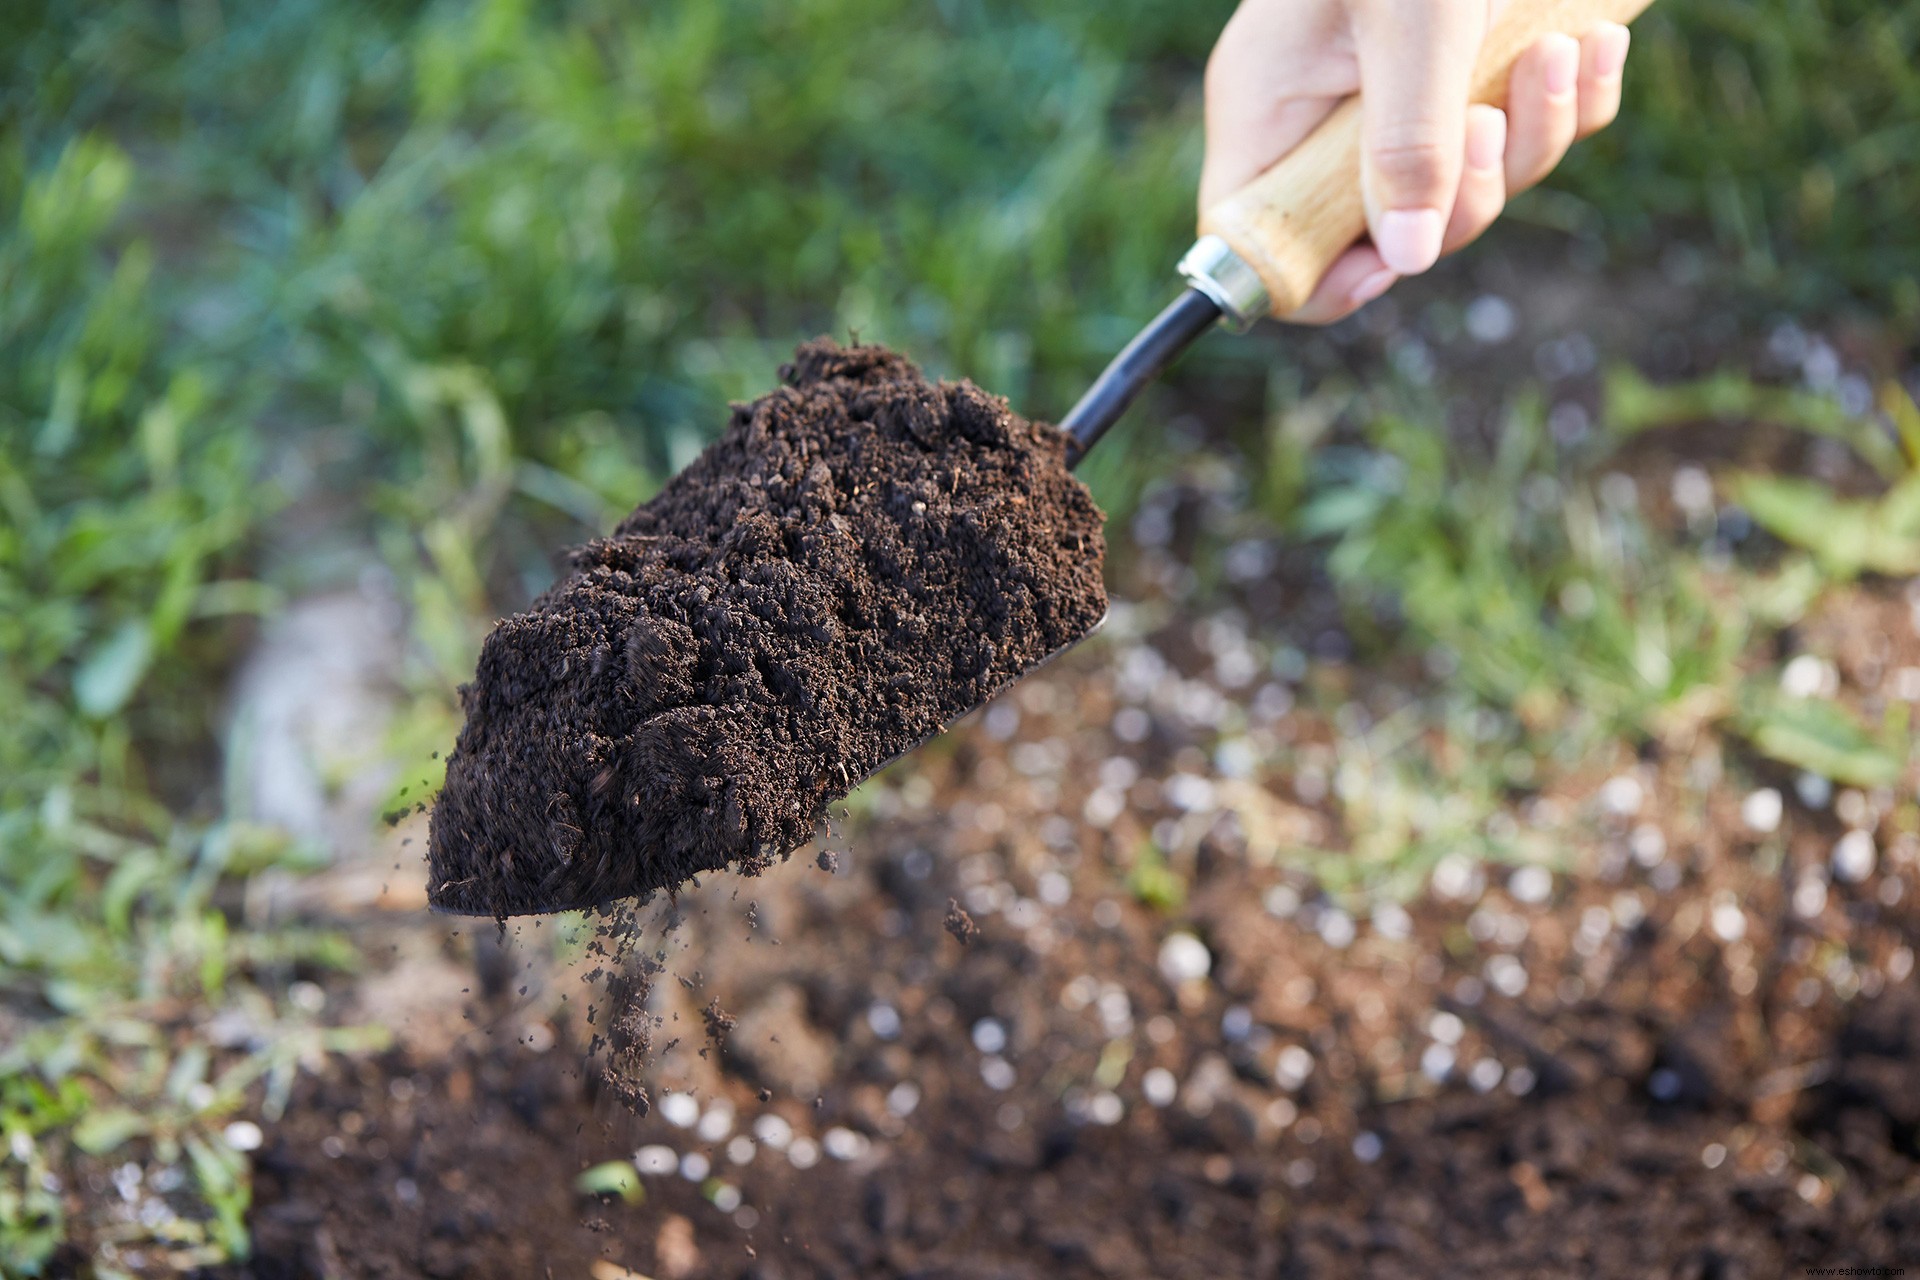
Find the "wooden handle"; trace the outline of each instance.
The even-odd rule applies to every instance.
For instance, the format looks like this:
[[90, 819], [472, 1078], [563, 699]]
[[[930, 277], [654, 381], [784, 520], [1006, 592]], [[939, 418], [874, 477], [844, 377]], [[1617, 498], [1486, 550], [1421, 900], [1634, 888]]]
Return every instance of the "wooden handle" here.
[[[1361, 183], [1361, 125], [1359, 97], [1347, 98], [1294, 150], [1239, 191], [1206, 210], [1200, 221], [1200, 234], [1220, 236], [1256, 271], [1268, 290], [1272, 313], [1284, 316], [1302, 305], [1331, 264], [1367, 230]], [[1580, 38], [1602, 22], [1629, 23], [1653, 0], [1512, 0], [1496, 19], [1482, 47], [1471, 81], [1472, 102], [1504, 104], [1510, 72], [1517, 58], [1543, 36], [1557, 32]]]

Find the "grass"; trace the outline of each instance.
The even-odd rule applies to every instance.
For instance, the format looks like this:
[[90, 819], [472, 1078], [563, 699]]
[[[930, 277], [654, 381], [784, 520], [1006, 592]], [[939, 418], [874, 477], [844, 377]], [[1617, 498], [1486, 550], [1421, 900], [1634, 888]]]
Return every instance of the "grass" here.
[[[355, 963], [344, 939], [252, 921], [240, 905], [250, 875], [314, 866], [315, 850], [242, 820], [221, 795], [220, 691], [258, 624], [288, 597], [384, 562], [409, 606], [412, 699], [391, 743], [405, 786], [431, 782], [482, 627], [551, 579], [550, 548], [603, 528], [701, 447], [731, 399], [758, 393], [793, 340], [820, 331], [878, 337], [1053, 415], [1162, 300], [1191, 227], [1200, 62], [1229, 5], [737, 0], [660, 5], [401, 2], [71, 5], [31, 0], [0, 14], [0, 700], [0, 1127], [0, 1273], [42, 1274], [62, 1239], [166, 1248], [184, 1265], [243, 1254], [246, 1166], [221, 1136], [228, 1120], [282, 1102], [301, 1054], [362, 1041], [318, 1026], [287, 995], [291, 984]], [[1460, 661], [1449, 706], [1518, 709], [1505, 737], [1436, 775], [1387, 732], [1347, 743], [1340, 770], [1377, 779], [1356, 869], [1401, 876], [1502, 796], [1506, 765], [1576, 719], [1596, 738], [1733, 712], [1742, 656], [1780, 610], [1756, 580], [1731, 584], [1600, 501], [1522, 402], [1489, 476], [1436, 456], [1418, 400], [1381, 410], [1363, 440], [1324, 447], [1341, 404], [1302, 418], [1259, 482], [1267, 504], [1333, 544], [1331, 564], [1358, 612], [1398, 611], [1380, 646], [1446, 646]], [[1671, 0], [1641, 27], [1626, 122], [1519, 212], [1630, 255], [1660, 256], [1679, 238], [1742, 273], [1743, 291], [1779, 308], [1861, 309], [1901, 325], [1920, 317], [1912, 148], [1919, 14], [1856, 0]], [[1906, 563], [1914, 528], [1903, 499], [1868, 504], [1755, 476], [1745, 499], [1768, 529], [1808, 548], [1815, 585]], [[142, 1234], [66, 1218], [72, 1171], [131, 1153], [180, 1177], [171, 1217]], [[1740, 728], [1765, 752], [1855, 762], [1904, 745], [1904, 726], [1836, 723], [1800, 707]], [[1122, 512], [1163, 467], [1165, 444], [1136, 417], [1089, 471], [1107, 502]], [[1216, 343], [1179, 377], [1263, 376], [1254, 345]], [[291, 550], [271, 534], [286, 512], [319, 513], [328, 537]], [[1575, 498], [1513, 507], [1497, 487], [1537, 477]], [[257, 1029], [242, 1048], [218, 1046], [205, 1028], [217, 1013]], [[1428, 821], [1441, 790], [1483, 798]], [[1867, 459], [1902, 486], [1908, 453]], [[1699, 410], [1653, 397], [1638, 419]], [[1141, 893], [1163, 894], [1165, 869], [1143, 864]], [[1832, 414], [1774, 397], [1765, 414]]]
[[[1325, 540], [1326, 567], [1363, 649], [1357, 661], [1390, 665], [1418, 656], [1432, 681], [1379, 724], [1339, 725], [1345, 685], [1304, 705], [1338, 725], [1331, 792], [1346, 841], [1339, 857], [1310, 847], [1279, 851], [1337, 893], [1407, 895], [1420, 889], [1441, 859], [1553, 860], [1553, 840], [1510, 819], [1513, 802], [1649, 748], [1691, 752], [1704, 734], [1758, 759], [1861, 788], [1891, 787], [1907, 776], [1914, 748], [1908, 705], [1895, 699], [1872, 715], [1828, 695], [1785, 690], [1779, 655], [1792, 656], [1792, 627], [1866, 570], [1905, 573], [1914, 462], [1898, 450], [1885, 454], [1887, 421], [1844, 416], [1830, 402], [1736, 381], [1729, 375], [1656, 390], [1618, 370], [1593, 438], [1571, 449], [1557, 445], [1536, 396], [1524, 392], [1511, 403], [1491, 453], [1448, 437], [1431, 395], [1385, 389], [1349, 407], [1365, 428], [1359, 441], [1324, 443], [1329, 419], [1313, 404], [1275, 416], [1253, 486], [1268, 520], [1297, 538]], [[1646, 430], [1709, 420], [1720, 414], [1854, 442], [1860, 461], [1892, 470], [1879, 497], [1843, 499], [1822, 482], [1741, 470], [1719, 477], [1725, 504], [1676, 526], [1650, 520], [1640, 488], [1611, 467], [1612, 452]], [[1775, 540], [1736, 549], [1720, 522], [1738, 506]], [[1882, 403], [1906, 405], [1905, 392], [1891, 382]]]
[[1902, 160], [1920, 146], [1920, 10], [1862, 0], [1684, 0], [1657, 5], [1638, 23], [1621, 127], [1576, 150], [1564, 175], [1536, 208], [1543, 217], [1630, 245], [1662, 245], [1662, 230], [1682, 227], [1730, 273], [1782, 309], [1855, 308], [1907, 327], [1920, 320], [1920, 243], [1909, 214], [1920, 194], [1920, 177]]

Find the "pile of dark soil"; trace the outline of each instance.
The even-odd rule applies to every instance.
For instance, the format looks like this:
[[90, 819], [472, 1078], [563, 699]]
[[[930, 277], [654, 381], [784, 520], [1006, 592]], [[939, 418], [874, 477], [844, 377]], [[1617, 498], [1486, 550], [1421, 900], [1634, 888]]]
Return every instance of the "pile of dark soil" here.
[[828, 804], [1055, 651], [1085, 636], [1104, 614], [1102, 513], [1066, 468], [1064, 437], [969, 383], [929, 383], [909, 360], [876, 346], [844, 348], [823, 340], [801, 346], [775, 393], [738, 407], [725, 435], [606, 538], [575, 550], [570, 575], [486, 639], [475, 681], [461, 690], [467, 718], [432, 817], [429, 897], [441, 909], [496, 916], [567, 909], [678, 886], [704, 870], [758, 872], [808, 839]]

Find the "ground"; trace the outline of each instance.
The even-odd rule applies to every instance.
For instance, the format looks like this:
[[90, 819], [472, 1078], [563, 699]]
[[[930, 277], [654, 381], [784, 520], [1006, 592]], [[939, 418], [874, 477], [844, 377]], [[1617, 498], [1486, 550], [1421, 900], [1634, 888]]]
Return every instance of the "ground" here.
[[[660, 1021], [644, 1119], [609, 1097], [579, 1053], [591, 995], [575, 966], [518, 995], [533, 929], [512, 929], [494, 995], [452, 968], [436, 979], [476, 989], [420, 993], [419, 1022], [442, 996], [457, 1027], [399, 1026], [402, 1048], [308, 1082], [260, 1157], [255, 1216], [261, 1276], [621, 1275], [596, 1259], [650, 1275], [1424, 1275], [1441, 1255], [1483, 1274], [1775, 1276], [1801, 1264], [1895, 1264], [1919, 1246], [1920, 1003], [1913, 997], [1914, 841], [1896, 840], [1872, 873], [1807, 912], [1790, 886], [1833, 842], [1832, 819], [1791, 805], [1780, 833], [1759, 837], [1722, 812], [1696, 833], [1684, 761], [1631, 764], [1568, 806], [1601, 850], [1653, 828], [1683, 832], [1657, 861], [1627, 852], [1576, 875], [1471, 873], [1442, 897], [1354, 922], [1219, 829], [1200, 838], [1185, 906], [1171, 918], [1126, 891], [1133, 823], [1182, 812], [1161, 787], [1134, 785], [1136, 806], [1106, 829], [1059, 820], [1128, 758], [1153, 777], [1171, 741], [1131, 747], [1111, 737], [1113, 648], [1084, 650], [954, 737], [942, 757], [888, 776], [889, 815], [851, 824], [834, 875], [799, 857], [750, 884], [720, 880], [644, 915], [641, 956], [666, 956], [647, 1002]], [[576, 1194], [581, 1170], [655, 1149], [638, 1204]], [[1209, 970], [1169, 982], [1174, 926], [1202, 940]], [[963, 900], [983, 932], [964, 948], [941, 927], [950, 896]], [[716, 1052], [699, 1012], [713, 1001], [739, 1018]]]
[[[1356, 655], [1366, 623], [1329, 581], [1323, 552], [1216, 535], [1250, 499], [1200, 462], [1153, 489], [1127, 530], [1113, 614], [1103, 632], [860, 791], [820, 842], [752, 881], [725, 876], [561, 942], [563, 925], [426, 920], [404, 886], [419, 877], [416, 821], [383, 845], [402, 890], [349, 916], [376, 971], [334, 991], [329, 1019], [381, 1022], [398, 1037], [386, 1056], [336, 1062], [302, 1082], [256, 1161], [253, 1276], [1431, 1275], [1436, 1267], [1488, 1275], [1777, 1276], [1807, 1265], [1901, 1265], [1920, 1254], [1920, 1003], [1914, 978], [1920, 850], [1908, 785], [1839, 784], [1771, 758], [1715, 714], [1680, 716], [1659, 736], [1535, 732], [1580, 748], [1480, 793], [1467, 786], [1473, 738], [1519, 732], [1482, 707], [1459, 722], [1445, 665], [1398, 644]], [[1875, 716], [1919, 694], [1920, 641], [1904, 581], [1833, 583], [1795, 625], [1730, 665], [1726, 679], [1804, 680]], [[1696, 423], [1618, 454], [1653, 527], [1679, 537], [1689, 466], [1724, 488], [1726, 459], [1804, 449], [1792, 430], [1734, 433]], [[607, 1062], [609, 1017], [643, 1006], [644, 1053]], [[1210, 536], [1261, 568], [1197, 584]], [[1383, 833], [1401, 833], [1375, 880], [1365, 879]], [[609, 974], [641, 995], [609, 999]]]

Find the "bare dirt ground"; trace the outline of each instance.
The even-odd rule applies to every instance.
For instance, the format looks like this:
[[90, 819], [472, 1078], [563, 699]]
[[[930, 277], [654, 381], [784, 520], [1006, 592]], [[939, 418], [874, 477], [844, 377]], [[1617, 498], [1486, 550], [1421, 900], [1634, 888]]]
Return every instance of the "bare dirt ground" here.
[[[647, 1000], [656, 1017], [650, 1115], [636, 1120], [604, 1093], [580, 1056], [591, 989], [534, 959], [534, 929], [523, 926], [472, 975], [448, 963], [472, 938], [426, 946], [412, 925], [396, 1052], [307, 1085], [262, 1154], [255, 1212], [259, 1276], [643, 1275], [1431, 1275], [1437, 1260], [1489, 1274], [1771, 1276], [1803, 1264], [1896, 1264], [1920, 1248], [1920, 1007], [1913, 988], [1915, 837], [1882, 830], [1870, 866], [1832, 862], [1840, 824], [1787, 794], [1777, 831], [1753, 832], [1734, 793], [1700, 785], [1699, 759], [1599, 761], [1589, 794], [1554, 797], [1576, 872], [1442, 865], [1426, 900], [1356, 920], [1252, 849], [1240, 822], [1220, 819], [1238, 786], [1259, 785], [1270, 821], [1324, 834], [1331, 823], [1298, 777], [1207, 781], [1196, 754], [1219, 666], [1128, 684], [1140, 651], [1199, 654], [1173, 628], [1079, 652], [886, 780], [868, 813], [835, 842], [836, 873], [801, 857], [755, 881], [721, 880], [646, 913], [640, 959], [660, 966]], [[1157, 823], [1189, 888], [1178, 909], [1143, 904], [1137, 848]], [[577, 1172], [639, 1152], [643, 1203], [577, 1195]], [[953, 899], [981, 928], [965, 947], [941, 927]], [[712, 1043], [701, 1011], [714, 1004], [736, 1024]]]

